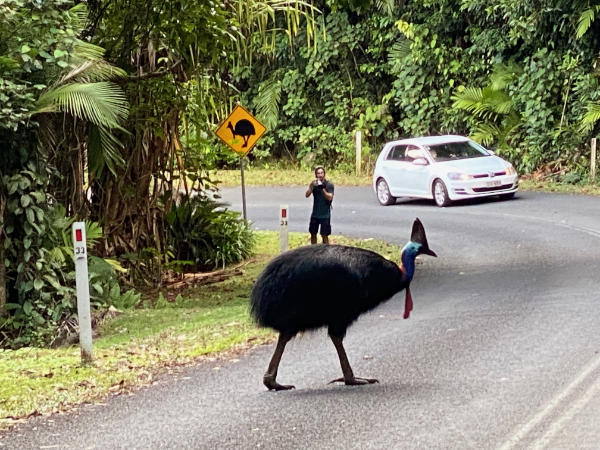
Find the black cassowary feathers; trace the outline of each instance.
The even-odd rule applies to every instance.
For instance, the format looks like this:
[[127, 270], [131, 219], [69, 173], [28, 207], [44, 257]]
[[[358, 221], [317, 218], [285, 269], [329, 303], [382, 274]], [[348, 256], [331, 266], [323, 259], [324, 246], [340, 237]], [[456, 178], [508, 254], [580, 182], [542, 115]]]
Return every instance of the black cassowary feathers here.
[[273, 259], [257, 279], [251, 295], [251, 314], [259, 324], [292, 335], [298, 332], [328, 326], [331, 336], [344, 337], [347, 328], [361, 314], [372, 309], [408, 285], [409, 281], [403, 280], [403, 275], [398, 265], [369, 250], [338, 245], [311, 245], [286, 252]]

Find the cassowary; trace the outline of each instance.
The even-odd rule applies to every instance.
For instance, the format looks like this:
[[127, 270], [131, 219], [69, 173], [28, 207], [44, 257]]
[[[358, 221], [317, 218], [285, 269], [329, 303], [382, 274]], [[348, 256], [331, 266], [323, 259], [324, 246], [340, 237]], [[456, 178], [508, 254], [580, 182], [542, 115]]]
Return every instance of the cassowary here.
[[423, 226], [418, 217], [414, 222], [410, 241], [403, 247], [400, 266], [369, 250], [339, 245], [319, 245], [305, 246], [283, 253], [272, 260], [258, 277], [251, 294], [251, 314], [259, 325], [280, 331], [275, 351], [263, 379], [265, 386], [270, 390], [283, 390], [295, 388], [290, 385], [280, 385], [276, 380], [278, 368], [285, 346], [297, 333], [327, 326], [329, 335], [337, 351], [344, 376], [331, 382], [343, 381], [347, 385], [358, 385], [374, 383], [378, 380], [355, 377], [349, 362], [342, 342], [348, 328], [361, 314], [374, 308], [401, 290], [406, 289], [405, 311], [404, 318], [408, 318], [413, 305], [409, 288], [415, 269], [415, 257], [420, 254], [437, 256], [428, 246]]
[[248, 143], [249, 137], [255, 135], [255, 129], [252, 123], [246, 119], [242, 119], [235, 124], [235, 129], [229, 121], [228, 126], [230, 130], [234, 139], [235, 139], [237, 135], [242, 136], [244, 140], [242, 147], [247, 147]]

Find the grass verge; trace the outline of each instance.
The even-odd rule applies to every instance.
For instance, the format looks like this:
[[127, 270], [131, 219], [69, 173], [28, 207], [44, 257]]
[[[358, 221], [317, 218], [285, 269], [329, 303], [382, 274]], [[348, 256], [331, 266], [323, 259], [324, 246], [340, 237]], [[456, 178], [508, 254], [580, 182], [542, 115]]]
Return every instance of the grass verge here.
[[[308, 185], [312, 179], [312, 172], [308, 170], [280, 169], [275, 170], [257, 169], [247, 169], [245, 173], [245, 184], [258, 186], [265, 185]], [[520, 180], [520, 189], [524, 191], [535, 191], [593, 195], [600, 195], [600, 186], [596, 184], [572, 184], [530, 179], [525, 177]], [[369, 186], [373, 183], [371, 175], [364, 175], [358, 176], [332, 170], [327, 172], [327, 178], [332, 180], [336, 185], [359, 186]], [[241, 175], [239, 170], [219, 170], [210, 173], [219, 182], [219, 186], [224, 187], [239, 186], [241, 182]]]
[[[255, 257], [243, 264], [243, 274], [217, 283], [190, 288], [177, 293], [166, 293], [145, 302], [153, 307], [125, 311], [101, 326], [94, 340], [94, 361], [92, 365], [82, 366], [78, 347], [51, 349], [26, 348], [14, 351], [0, 349], [0, 430], [31, 417], [65, 411], [85, 402], [101, 402], [111, 395], [118, 395], [152, 383], [158, 374], [173, 372], [184, 366], [199, 363], [207, 359], [234, 355], [253, 346], [270, 341], [276, 336], [271, 330], [257, 328], [248, 315], [249, 296], [254, 280], [270, 259], [279, 252], [278, 233], [258, 231]], [[400, 259], [400, 247], [371, 239], [359, 240], [333, 235], [332, 243], [352, 245], [370, 249], [396, 261]], [[290, 233], [290, 248], [308, 244], [308, 234]]]
[[[245, 185], [283, 185], [307, 185], [314, 179], [314, 175], [310, 169], [305, 170], [285, 169], [249, 169], [244, 171]], [[335, 185], [370, 185], [373, 178], [369, 175], [364, 175], [358, 176], [334, 170], [327, 170], [326, 174], [326, 178], [331, 180]], [[241, 175], [240, 170], [219, 170], [217, 171], [212, 171], [211, 175], [219, 182], [219, 186], [226, 187], [241, 185]]]

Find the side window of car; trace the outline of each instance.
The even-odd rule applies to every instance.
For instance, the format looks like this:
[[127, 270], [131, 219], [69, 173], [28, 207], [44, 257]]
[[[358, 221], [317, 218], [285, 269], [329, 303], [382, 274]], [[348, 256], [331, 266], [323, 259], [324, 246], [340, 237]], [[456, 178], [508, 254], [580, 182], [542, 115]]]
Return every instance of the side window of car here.
[[406, 149], [406, 157], [405, 159], [410, 162], [411, 162], [418, 158], [424, 158], [424, 155], [423, 150], [415, 146], [408, 146]]
[[406, 146], [404, 145], [399, 145], [394, 147], [393, 147], [388, 154], [386, 159], [389, 160], [400, 161], [404, 161], [405, 159], [405, 152]]

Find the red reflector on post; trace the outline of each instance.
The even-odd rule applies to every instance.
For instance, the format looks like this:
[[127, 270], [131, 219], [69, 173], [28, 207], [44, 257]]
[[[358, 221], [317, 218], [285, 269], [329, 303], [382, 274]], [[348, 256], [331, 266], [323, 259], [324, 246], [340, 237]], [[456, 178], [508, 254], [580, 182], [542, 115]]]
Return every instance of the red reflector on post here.
[[78, 242], [82, 242], [83, 240], [82, 234], [82, 230], [81, 229], [77, 229], [75, 230], [76, 240]]
[[285, 209], [283, 209], [281, 210], [282, 214], [282, 218], [286, 218], [287, 216], [287, 210]]

